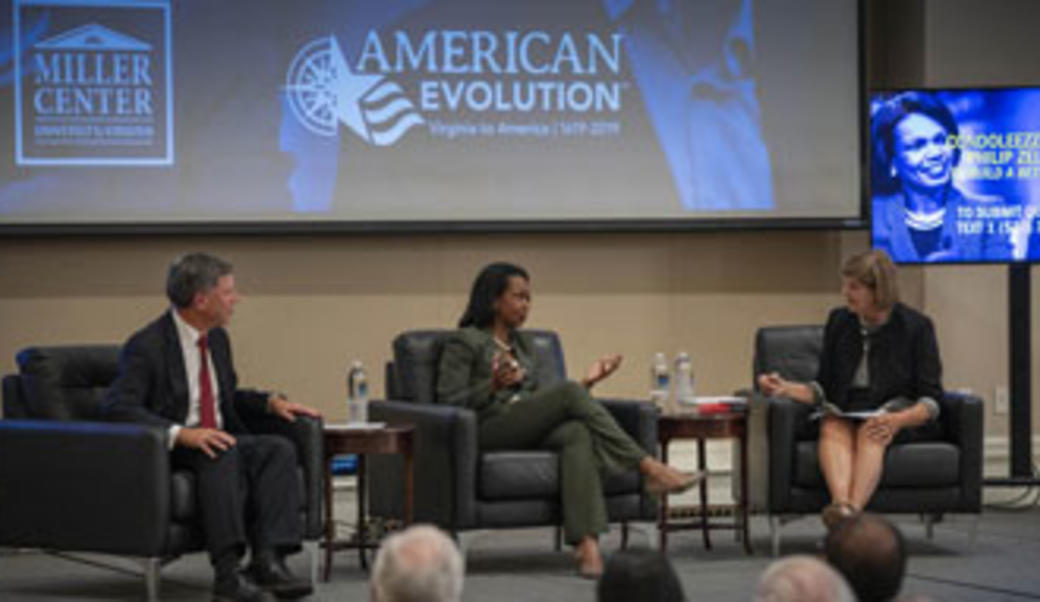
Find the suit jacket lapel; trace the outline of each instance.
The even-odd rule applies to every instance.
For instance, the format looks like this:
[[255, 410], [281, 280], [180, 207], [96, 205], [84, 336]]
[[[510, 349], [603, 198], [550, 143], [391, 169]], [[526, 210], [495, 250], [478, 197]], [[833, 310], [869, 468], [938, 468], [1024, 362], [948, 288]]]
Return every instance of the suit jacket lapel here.
[[171, 398], [176, 421], [182, 424], [187, 420], [189, 404], [189, 395], [186, 371], [183, 353], [176, 327], [172, 316], [168, 311], [163, 320], [163, 331], [165, 342], [165, 352]]

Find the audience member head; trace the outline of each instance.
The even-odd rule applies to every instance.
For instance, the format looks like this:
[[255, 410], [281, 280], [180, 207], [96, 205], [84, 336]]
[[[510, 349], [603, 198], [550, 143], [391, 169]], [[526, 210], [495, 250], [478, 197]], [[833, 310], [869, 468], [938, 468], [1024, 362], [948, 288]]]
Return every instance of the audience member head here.
[[855, 592], [860, 602], [879, 602], [891, 600], [897, 595], [901, 587], [906, 565], [906, 550], [902, 535], [893, 524], [881, 516], [869, 513], [863, 513], [843, 521], [828, 533], [825, 542], [826, 559], [844, 576]]
[[818, 558], [806, 555], [793, 555], [773, 562], [760, 576], [754, 595], [755, 602], [856, 602], [856, 598], [848, 584], [836, 570]]
[[416, 525], [388, 537], [382, 544], [377, 553], [371, 575], [371, 588], [372, 600], [376, 602], [459, 602], [463, 587], [464, 561], [455, 543], [439, 529], [428, 525]]
[[686, 598], [679, 580], [671, 564], [665, 556], [653, 550], [634, 549], [622, 551], [612, 555], [606, 565], [597, 587], [597, 602], [685, 602]]
[[169, 300], [193, 326], [202, 330], [225, 325], [230, 320], [234, 306], [238, 301], [231, 264], [219, 258], [203, 253], [190, 253], [176, 258], [169, 266], [166, 284], [166, 292]]
[[509, 263], [497, 262], [485, 266], [477, 276], [472, 286], [469, 301], [466, 309], [459, 321], [459, 327], [475, 326], [479, 328], [485, 328], [493, 324], [496, 316], [496, 302], [505, 292], [509, 286], [511, 278], [518, 277], [526, 281], [530, 280], [528, 274], [523, 268]]

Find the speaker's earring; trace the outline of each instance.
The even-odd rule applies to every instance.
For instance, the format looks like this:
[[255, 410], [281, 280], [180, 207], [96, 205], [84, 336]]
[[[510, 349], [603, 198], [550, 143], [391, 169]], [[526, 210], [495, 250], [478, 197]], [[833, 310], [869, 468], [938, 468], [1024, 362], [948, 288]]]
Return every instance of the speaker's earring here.
[[890, 176], [894, 179], [897, 175], [897, 170], [896, 168], [893, 164], [890, 168]]

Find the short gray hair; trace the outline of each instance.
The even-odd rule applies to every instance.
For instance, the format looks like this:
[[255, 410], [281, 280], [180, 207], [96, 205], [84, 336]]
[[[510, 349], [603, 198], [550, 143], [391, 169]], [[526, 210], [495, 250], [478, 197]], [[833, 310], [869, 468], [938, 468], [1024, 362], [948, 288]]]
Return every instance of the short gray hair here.
[[806, 555], [794, 555], [773, 562], [760, 577], [754, 595], [755, 602], [855, 602], [856, 598], [851, 589], [840, 573], [820, 559]]
[[438, 528], [428, 525], [416, 525], [388, 537], [378, 550], [372, 571], [371, 584], [373, 599], [379, 602], [459, 602], [463, 587], [464, 561], [455, 543]]
[[176, 258], [169, 266], [166, 285], [166, 293], [168, 298], [175, 307], [182, 308], [189, 307], [197, 293], [208, 291], [215, 287], [219, 278], [232, 273], [232, 266], [229, 262], [205, 253], [197, 252], [183, 255]]

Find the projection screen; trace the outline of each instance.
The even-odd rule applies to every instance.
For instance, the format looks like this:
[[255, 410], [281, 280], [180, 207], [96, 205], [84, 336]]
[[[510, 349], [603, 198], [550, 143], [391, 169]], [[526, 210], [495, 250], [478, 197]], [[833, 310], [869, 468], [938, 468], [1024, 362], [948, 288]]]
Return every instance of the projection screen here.
[[859, 224], [861, 219], [862, 125], [859, 7], [857, 0], [290, 0], [5, 0], [0, 3], [0, 228], [8, 232], [31, 227], [263, 226], [296, 228], [505, 227], [694, 228], [709, 225]]

